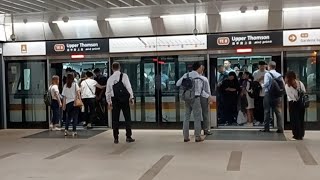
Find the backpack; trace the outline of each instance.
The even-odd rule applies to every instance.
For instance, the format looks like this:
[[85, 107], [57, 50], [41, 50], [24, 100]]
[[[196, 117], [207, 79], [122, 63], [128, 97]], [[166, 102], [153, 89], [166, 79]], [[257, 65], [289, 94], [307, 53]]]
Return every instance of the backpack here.
[[300, 84], [299, 88], [300, 87], [297, 91], [298, 91], [298, 95], [299, 97], [298, 102], [301, 108], [307, 108], [311, 105], [310, 104], [309, 96], [302, 91], [301, 87], [301, 83], [299, 80], [299, 86]]
[[44, 102], [46, 106], [51, 106], [52, 102], [51, 89], [52, 86], [50, 86], [48, 90], [45, 92], [44, 97]]
[[252, 90], [251, 94], [250, 92], [249, 95], [250, 97], [256, 99], [260, 97], [260, 93], [262, 89], [262, 88], [261, 84], [257, 81], [253, 81], [252, 83], [251, 81], [250, 87]]
[[121, 73], [120, 76], [120, 78], [118, 82], [113, 85], [114, 100], [117, 102], [122, 103], [128, 103], [130, 98], [130, 94], [127, 89], [124, 85], [122, 81], [123, 75], [123, 73]]
[[[183, 90], [182, 97], [183, 100], [189, 102], [195, 99], [195, 80], [197, 79], [201, 79], [199, 80], [204, 81], [200, 78], [191, 78], [188, 73], [186, 78], [183, 79], [181, 85]], [[203, 88], [202, 89], [203, 91]]]
[[285, 93], [285, 88], [284, 84], [282, 80], [282, 76], [280, 76], [277, 78], [275, 78], [273, 74], [269, 72], [269, 73], [271, 76], [272, 77], [271, 86], [269, 90], [270, 97], [273, 99], [276, 99], [282, 97]]
[[255, 98], [253, 88], [253, 82], [251, 81], [247, 81], [248, 84], [249, 82], [249, 90], [246, 90], [250, 98]]

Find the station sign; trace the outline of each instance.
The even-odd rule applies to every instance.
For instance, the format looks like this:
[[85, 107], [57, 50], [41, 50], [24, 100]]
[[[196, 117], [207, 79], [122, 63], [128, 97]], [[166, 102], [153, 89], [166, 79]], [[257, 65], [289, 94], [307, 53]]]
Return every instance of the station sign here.
[[283, 42], [284, 46], [301, 46], [316, 45], [320, 45], [320, 29], [311, 29], [307, 30], [294, 30], [284, 31], [283, 34]]
[[47, 41], [46, 44], [47, 55], [64, 55], [77, 54], [75, 53], [82, 54], [105, 53], [109, 53], [109, 43], [108, 39], [87, 39], [83, 40], [75, 40], [55, 41]]
[[240, 33], [220, 34], [208, 35], [208, 49], [213, 49], [230, 48], [235, 47], [233, 48], [251, 47], [255, 47], [276, 46], [282, 46], [283, 44], [283, 32], [281, 31], [272, 31], [268, 32], [260, 32], [244, 33]]
[[33, 56], [46, 55], [46, 44], [43, 40], [42, 42], [14, 42], [4, 43], [3, 46], [3, 55], [6, 56]]

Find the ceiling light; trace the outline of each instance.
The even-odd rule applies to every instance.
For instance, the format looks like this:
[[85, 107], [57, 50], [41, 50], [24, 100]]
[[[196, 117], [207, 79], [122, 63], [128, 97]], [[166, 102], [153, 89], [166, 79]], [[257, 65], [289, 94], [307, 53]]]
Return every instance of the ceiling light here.
[[78, 24], [82, 23], [95, 22], [95, 20], [91, 19], [87, 19], [89, 20], [69, 20], [68, 22], [62, 21], [52, 21], [52, 23], [61, 24], [74, 23], [78, 23]]
[[150, 18], [148, 17], [144, 17], [140, 16], [142, 17], [133, 17], [119, 18], [106, 18], [105, 21], [125, 21], [140, 20], [146, 20]]
[[[168, 18], [183, 17], [187, 17], [194, 16], [194, 14], [180, 14], [178, 15], [168, 15], [160, 16], [160, 18]], [[196, 16], [204, 16], [207, 14], [205, 13], [200, 13], [196, 14]]]
[[309, 10], [319, 10], [320, 8], [320, 6], [315, 6], [311, 7], [299, 7], [287, 8], [283, 8], [283, 11], [287, 12], [290, 11], [294, 11]]
[[246, 13], [241, 13], [240, 11], [236, 11], [222, 12], [218, 13], [222, 16], [240, 16], [238, 15], [244, 16], [248, 16], [246, 15], [252, 16], [250, 15], [265, 14], [269, 12], [269, 10], [267, 9], [263, 9], [259, 10], [247, 10]]

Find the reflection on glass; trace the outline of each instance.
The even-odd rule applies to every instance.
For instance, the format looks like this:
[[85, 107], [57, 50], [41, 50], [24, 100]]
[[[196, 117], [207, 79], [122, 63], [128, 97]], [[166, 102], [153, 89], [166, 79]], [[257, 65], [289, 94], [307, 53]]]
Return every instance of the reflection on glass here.
[[24, 69], [24, 90], [30, 90], [30, 69]]

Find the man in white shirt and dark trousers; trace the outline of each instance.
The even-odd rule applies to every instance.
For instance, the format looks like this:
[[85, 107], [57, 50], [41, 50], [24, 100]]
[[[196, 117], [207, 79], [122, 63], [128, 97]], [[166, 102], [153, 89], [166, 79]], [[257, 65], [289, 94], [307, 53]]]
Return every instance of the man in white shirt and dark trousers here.
[[127, 74], [120, 72], [120, 65], [117, 61], [112, 64], [112, 68], [113, 74], [109, 78], [107, 82], [106, 94], [106, 98], [109, 108], [112, 109], [112, 124], [114, 140], [114, 143], [117, 144], [119, 143], [119, 121], [120, 115], [121, 109], [125, 118], [126, 134], [126, 142], [130, 143], [135, 141], [135, 139], [132, 139], [131, 120], [130, 107], [130, 103], [134, 103], [133, 91]]
[[[257, 121], [255, 125], [262, 125], [264, 121], [264, 112], [263, 101], [265, 94], [265, 89], [261, 88], [261, 89], [258, 96], [254, 98], [254, 108], [255, 106], [254, 113], [254, 117], [256, 121]], [[264, 83], [264, 77], [267, 72], [266, 68], [266, 64], [267, 65], [265, 61], [259, 61], [259, 69], [257, 70], [253, 73], [254, 81], [259, 83], [262, 86]]]
[[273, 79], [275, 79], [280, 78], [284, 86], [284, 81], [280, 73], [276, 72], [276, 64], [274, 61], [270, 61], [268, 65], [269, 72], [265, 74], [264, 79], [264, 83], [262, 86], [263, 89], [265, 89], [265, 94], [263, 103], [264, 107], [264, 129], [260, 131], [265, 132], [270, 132], [270, 127], [271, 117], [270, 110], [275, 113], [277, 120], [277, 129], [278, 127], [277, 133], [283, 133], [283, 128], [281, 114], [281, 97], [274, 98], [271, 94], [271, 90]]
[[87, 129], [91, 129], [92, 127], [92, 123], [94, 120], [96, 116], [96, 96], [95, 94], [97, 86], [100, 89], [102, 89], [106, 86], [102, 86], [98, 84], [94, 79], [93, 81], [93, 73], [89, 71], [85, 73], [87, 74], [86, 75], [86, 76], [88, 78], [81, 82], [80, 89], [81, 87], [81, 94], [85, 112], [86, 124]]
[[194, 120], [194, 128], [195, 142], [201, 142], [205, 140], [201, 137], [201, 122], [203, 118], [202, 117], [202, 111], [200, 97], [202, 96], [207, 98], [211, 96], [204, 91], [203, 90], [204, 86], [204, 82], [201, 77], [200, 74], [202, 70], [201, 65], [199, 62], [195, 62], [192, 67], [193, 71], [185, 74], [177, 81], [176, 86], [180, 87], [183, 83], [183, 81], [187, 79], [191, 79], [194, 84], [192, 84], [192, 91], [189, 92], [191, 93], [195, 93], [191, 95], [191, 96], [195, 97], [190, 100], [185, 100], [185, 119], [183, 123], [183, 128], [184, 142], [188, 142], [190, 141], [189, 134], [189, 123], [191, 115], [191, 112], [193, 112]]

